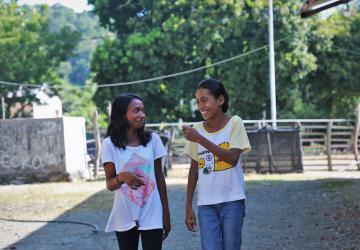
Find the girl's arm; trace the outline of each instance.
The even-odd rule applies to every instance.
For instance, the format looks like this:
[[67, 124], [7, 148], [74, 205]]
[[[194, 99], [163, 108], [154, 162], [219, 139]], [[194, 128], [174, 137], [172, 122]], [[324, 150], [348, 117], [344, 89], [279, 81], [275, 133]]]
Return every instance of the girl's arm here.
[[241, 153], [241, 149], [239, 149], [233, 148], [228, 150], [222, 148], [210, 141], [206, 138], [199, 134], [197, 130], [189, 126], [183, 126], [183, 130], [184, 136], [187, 140], [192, 141], [198, 143], [218, 157], [219, 157], [219, 159], [233, 165], [236, 165], [239, 159]]
[[192, 202], [194, 194], [198, 179], [198, 162], [192, 159], [189, 171], [187, 188], [186, 205], [186, 215], [185, 222], [189, 230], [194, 231], [198, 230], [197, 229], [196, 217], [194, 212], [192, 208]]
[[168, 202], [167, 192], [165, 179], [162, 171], [162, 167], [161, 158], [154, 160], [155, 171], [155, 175], [161, 201], [163, 209], [163, 231], [164, 229], [163, 236], [163, 240], [167, 237], [171, 229], [170, 218], [170, 213], [169, 209]]
[[135, 190], [139, 187], [145, 184], [144, 183], [139, 177], [134, 174], [130, 172], [122, 172], [117, 175], [116, 176], [115, 164], [111, 162], [107, 162], [103, 164], [104, 166], [105, 173], [106, 179], [106, 186], [108, 190], [113, 191], [121, 187], [122, 184], [125, 183], [130, 187]]

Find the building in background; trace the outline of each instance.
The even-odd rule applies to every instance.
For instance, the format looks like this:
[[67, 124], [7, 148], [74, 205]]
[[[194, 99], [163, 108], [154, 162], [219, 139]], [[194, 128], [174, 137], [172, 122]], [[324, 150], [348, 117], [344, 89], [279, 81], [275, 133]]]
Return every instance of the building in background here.
[[36, 98], [38, 99], [38, 102], [33, 102], [32, 104], [33, 118], [39, 119], [42, 118], [56, 118], [61, 117], [63, 116], [62, 107], [62, 103], [61, 99], [57, 96], [53, 96], [51, 97], [48, 95], [42, 90], [38, 90], [36, 94]]

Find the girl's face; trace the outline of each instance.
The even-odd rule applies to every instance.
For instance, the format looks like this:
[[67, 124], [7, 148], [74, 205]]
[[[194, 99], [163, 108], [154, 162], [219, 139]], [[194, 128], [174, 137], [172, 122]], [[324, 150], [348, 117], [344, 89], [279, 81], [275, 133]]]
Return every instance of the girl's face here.
[[214, 95], [211, 94], [210, 90], [202, 88], [201, 88], [196, 91], [196, 99], [198, 108], [200, 112], [204, 119], [205, 120], [211, 119], [221, 112], [223, 113], [221, 107], [224, 103], [224, 98], [221, 94], [217, 100]]
[[142, 101], [138, 99], [133, 99], [128, 106], [126, 116], [127, 119], [131, 128], [136, 129], [142, 128], [144, 126], [145, 120], [145, 115], [144, 106]]

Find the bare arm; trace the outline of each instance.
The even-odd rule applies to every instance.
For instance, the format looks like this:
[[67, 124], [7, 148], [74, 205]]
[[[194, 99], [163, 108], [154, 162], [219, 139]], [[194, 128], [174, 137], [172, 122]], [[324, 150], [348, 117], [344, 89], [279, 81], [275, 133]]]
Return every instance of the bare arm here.
[[241, 153], [240, 149], [233, 148], [228, 150], [229, 149], [224, 149], [213, 143], [206, 138], [200, 135], [201, 136], [198, 143], [207, 149], [215, 155], [221, 160], [226, 162], [232, 165], [236, 165], [239, 159]]
[[163, 209], [163, 231], [164, 229], [163, 237], [163, 241], [167, 236], [171, 229], [170, 218], [170, 213], [169, 209], [168, 202], [167, 192], [165, 179], [162, 171], [162, 167], [161, 158], [154, 160], [155, 171], [155, 175], [161, 201]]
[[192, 208], [192, 203], [194, 194], [198, 179], [198, 162], [192, 159], [189, 171], [187, 188], [186, 205], [186, 215], [185, 222], [189, 230], [194, 231], [198, 230], [197, 229], [196, 217]]
[[144, 185], [143, 181], [139, 177], [134, 174], [130, 172], [122, 172], [117, 175], [116, 176], [115, 164], [111, 162], [107, 162], [103, 164], [104, 166], [105, 173], [106, 179], [106, 186], [108, 190], [113, 191], [121, 187], [122, 184], [125, 183], [129, 185], [132, 189], [136, 189], [141, 186]]
[[207, 149], [215, 155], [221, 160], [226, 162], [232, 165], [236, 165], [239, 159], [241, 153], [240, 149], [233, 148], [228, 150], [229, 149], [224, 149], [215, 144], [204, 137], [200, 134], [193, 128], [189, 126], [183, 126], [183, 132], [186, 139], [194, 142], [198, 143]]

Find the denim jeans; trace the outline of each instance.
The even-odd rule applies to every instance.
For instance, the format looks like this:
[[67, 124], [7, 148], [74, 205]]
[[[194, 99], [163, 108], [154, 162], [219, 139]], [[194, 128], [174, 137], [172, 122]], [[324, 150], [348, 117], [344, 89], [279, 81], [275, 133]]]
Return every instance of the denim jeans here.
[[202, 250], [240, 250], [242, 242], [242, 230], [245, 214], [245, 200], [238, 200], [236, 201], [227, 202], [211, 205], [203, 205], [198, 207], [198, 215], [200, 227], [201, 240]]

